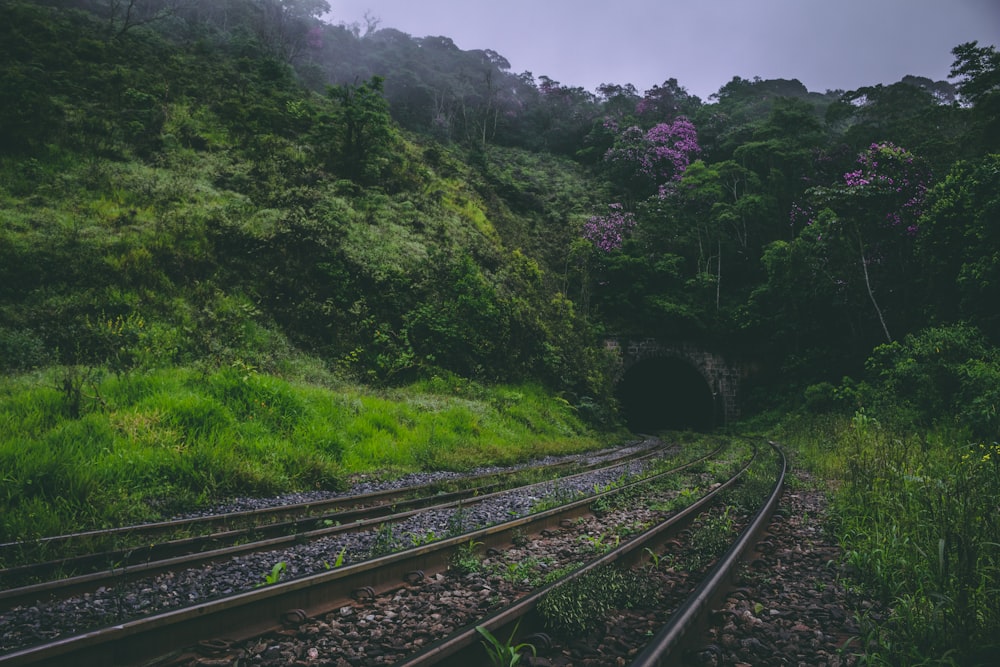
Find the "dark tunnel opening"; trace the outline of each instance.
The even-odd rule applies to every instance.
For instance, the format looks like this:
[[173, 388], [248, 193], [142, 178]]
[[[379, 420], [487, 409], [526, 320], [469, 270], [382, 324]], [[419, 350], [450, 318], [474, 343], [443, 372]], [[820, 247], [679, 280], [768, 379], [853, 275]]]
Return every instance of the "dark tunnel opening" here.
[[675, 358], [655, 358], [638, 362], [626, 372], [618, 388], [617, 396], [627, 424], [632, 431], [653, 433], [664, 430], [684, 430], [707, 431], [715, 427], [715, 404], [712, 392], [703, 376], [690, 364]]

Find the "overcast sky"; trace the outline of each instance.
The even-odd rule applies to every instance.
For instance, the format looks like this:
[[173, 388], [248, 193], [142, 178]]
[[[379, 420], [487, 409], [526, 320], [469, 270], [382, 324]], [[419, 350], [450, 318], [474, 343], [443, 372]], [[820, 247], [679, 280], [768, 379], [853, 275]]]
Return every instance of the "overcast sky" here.
[[601, 83], [634, 84], [640, 93], [670, 78], [704, 100], [735, 76], [798, 79], [811, 91], [848, 90], [879, 83], [892, 84], [908, 74], [947, 80], [954, 46], [969, 41], [1000, 47], [1000, 0], [330, 0], [332, 23], [364, 23], [365, 12], [379, 19], [379, 28], [395, 28], [416, 37], [448, 36], [463, 50], [492, 49], [509, 60], [512, 73], [528, 72], [592, 91]]

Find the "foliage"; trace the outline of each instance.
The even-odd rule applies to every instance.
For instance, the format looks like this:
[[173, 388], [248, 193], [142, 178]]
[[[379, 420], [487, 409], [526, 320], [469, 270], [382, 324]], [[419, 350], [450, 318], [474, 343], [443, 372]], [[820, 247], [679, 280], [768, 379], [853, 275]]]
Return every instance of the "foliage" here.
[[277, 584], [280, 581], [287, 570], [287, 562], [282, 561], [275, 563], [270, 572], [264, 575], [264, 581], [256, 586], [260, 587]]
[[375, 184], [388, 175], [388, 169], [392, 161], [398, 156], [400, 140], [393, 130], [388, 104], [382, 94], [384, 81], [377, 76], [359, 85], [342, 85], [329, 88], [328, 95], [336, 104], [330, 117], [322, 121], [330, 128], [322, 134], [323, 142], [329, 152], [328, 165], [333, 171], [364, 184]]
[[937, 421], [965, 427], [975, 439], [1000, 440], [1000, 355], [975, 328], [964, 323], [927, 329], [906, 337], [903, 341], [879, 346], [873, 352], [867, 363], [872, 385], [870, 405], [884, 421], [930, 427]]
[[470, 539], [467, 543], [461, 545], [457, 548], [449, 562], [449, 569], [455, 572], [460, 576], [480, 571], [482, 566], [482, 559], [476, 552], [477, 547], [483, 544]]
[[530, 643], [512, 644], [520, 624], [520, 619], [515, 626], [506, 642], [502, 642], [498, 639], [483, 626], [476, 626], [476, 630], [484, 637], [482, 644], [486, 650], [492, 665], [496, 667], [512, 667], [520, 663], [524, 653], [530, 652], [533, 656], [537, 654], [534, 646]]
[[635, 225], [635, 219], [633, 214], [624, 210], [621, 203], [610, 203], [608, 207], [608, 215], [592, 215], [583, 226], [583, 237], [592, 243], [596, 249], [602, 252], [609, 252], [621, 248], [625, 236]]
[[[361, 470], [461, 469], [597, 444], [590, 426], [615, 431], [615, 359], [602, 348], [606, 332], [692, 341], [742, 355], [755, 374], [745, 379], [745, 411], [803, 406], [828, 424], [862, 406], [886, 428], [962, 429], [953, 439], [987, 447], [997, 437], [998, 247], [998, 63], [996, 47], [965, 43], [953, 49], [956, 84], [913, 77], [851, 91], [809, 92], [798, 80], [734, 78], [703, 103], [672, 79], [641, 93], [631, 84], [606, 83], [593, 92], [511, 69], [499, 52], [460, 49], [447, 37], [415, 38], [389, 27], [327, 24], [324, 0], [241, 3], [32, 1], [0, 2], [0, 373], [0, 479], [0, 523], [6, 540], [160, 517], [189, 504], [208, 505], [230, 494], [340, 486], [346, 474]], [[956, 589], [937, 574], [933, 611], [925, 620], [978, 638], [968, 610], [990, 575]], [[938, 487], [966, 499], [964, 484], [984, 485], [981, 472], [923, 452], [941, 484], [907, 481], [916, 497]], [[953, 578], [970, 556], [957, 532], [938, 553]], [[950, 516], [961, 526], [966, 509], [925, 505], [924, 518]], [[843, 462], [827, 450], [822, 469], [835, 472]]]
[[973, 106], [973, 118], [976, 125], [976, 134], [974, 138], [986, 151], [994, 152], [1000, 148], [1000, 88], [1000, 54], [994, 45], [979, 46], [975, 41], [958, 45], [951, 52], [956, 57], [949, 76], [960, 77], [957, 87], [963, 99]]
[[734, 527], [734, 520], [729, 514], [731, 508], [727, 507], [721, 512], [714, 512], [705, 517], [692, 533], [691, 540], [692, 555], [685, 564], [693, 570], [700, 570], [720, 556], [725, 549], [733, 541]]
[[382, 556], [393, 553], [404, 548], [395, 533], [394, 524], [387, 522], [379, 524], [375, 532], [375, 537], [371, 544], [369, 552], [369, 557], [373, 559]]
[[558, 568], [552, 568], [552, 557], [538, 558], [529, 556], [518, 560], [509, 562], [495, 561], [486, 569], [487, 575], [500, 577], [514, 587], [524, 589], [533, 589], [555, 581], [578, 568], [580, 563], [571, 563]]
[[423, 469], [469, 469], [487, 462], [510, 463], [550, 452], [572, 452], [599, 444], [566, 406], [535, 387], [415, 386], [386, 395], [356, 387], [338, 385], [327, 375], [317, 375], [326, 383], [284, 380], [243, 368], [223, 369], [206, 375], [196, 369], [174, 368], [119, 377], [108, 373], [86, 380], [75, 417], [60, 384], [63, 368], [0, 382], [0, 466], [4, 481], [0, 498], [0, 539], [5, 541], [168, 517], [185, 507], [210, 506], [238, 493], [268, 494], [315, 488], [341, 489], [349, 473], [377, 468], [402, 472]]
[[329, 562], [324, 560], [324, 566], [328, 569], [336, 569], [343, 566], [346, 558], [346, 545], [338, 553], [334, 560], [332, 566]]
[[658, 594], [655, 588], [648, 585], [645, 573], [618, 569], [613, 567], [602, 567], [563, 583], [548, 593], [537, 605], [547, 628], [560, 635], [569, 637], [581, 635], [601, 627], [613, 610], [639, 608], [655, 604]]
[[943, 322], [967, 319], [980, 328], [996, 345], [1000, 340], [1000, 314], [992, 305], [1000, 299], [1000, 260], [995, 249], [1000, 246], [1000, 231], [994, 222], [1000, 212], [1000, 154], [992, 154], [978, 160], [957, 162], [942, 180], [927, 193], [926, 209], [916, 241], [915, 252], [922, 268], [924, 293]]
[[612, 177], [623, 189], [635, 198], [642, 198], [651, 194], [663, 195], [670, 181], [679, 180], [685, 169], [699, 151], [696, 128], [688, 118], [680, 117], [669, 123], [658, 123], [646, 130], [636, 125], [620, 128], [614, 119], [605, 120], [605, 128], [614, 137], [612, 146], [606, 151], [603, 158], [609, 169]]
[[1000, 576], [1000, 525], [996, 522], [995, 501], [998, 493], [997, 444], [975, 440], [966, 445], [966, 432], [940, 428], [920, 437], [885, 426], [861, 410], [852, 418], [817, 424], [819, 431], [792, 437], [791, 442], [810, 467], [818, 464], [841, 482], [834, 496], [835, 528], [845, 552], [844, 563], [853, 576], [890, 605], [894, 613], [877, 631], [878, 653], [867, 658], [894, 664], [982, 664], [997, 651], [996, 639], [1000, 618], [993, 600]]
[[[801, 233], [815, 238], [833, 282], [856, 294], [853, 299], [866, 298], [874, 308], [887, 343], [893, 340], [887, 321], [894, 308], [898, 318], [904, 321], [908, 311], [906, 299], [911, 281], [909, 274], [913, 238], [919, 230], [917, 222], [923, 211], [924, 200], [929, 183], [929, 174], [912, 153], [885, 141], [871, 145], [857, 157], [857, 169], [843, 173], [843, 185], [813, 188], [807, 193], [814, 207], [829, 209], [814, 220], [808, 220]], [[880, 293], [891, 293], [893, 301], [889, 303]], [[856, 268], [862, 269], [859, 281]]]
[[[178, 22], [211, 26], [221, 17], [210, 11], [192, 17], [182, 5], [169, 21], [155, 21], [100, 44], [105, 25], [86, 14], [13, 2], [6, 27], [11, 67], [31, 61], [45, 68], [46, 87], [38, 93], [73, 104], [45, 151], [33, 139], [0, 161], [6, 203], [0, 226], [0, 346], [11, 349], [3, 363], [14, 371], [54, 362], [109, 365], [116, 374], [154, 365], [209, 359], [215, 365], [242, 361], [270, 373], [282, 349], [303, 348], [359, 379], [387, 386], [446, 371], [489, 382], [539, 377], [550, 389], [604, 403], [589, 413], [611, 425], [610, 390], [584, 318], [564, 296], [570, 269], [555, 242], [574, 235], [566, 221], [583, 214], [596, 189], [570, 164], [551, 165], [546, 177], [569, 182], [551, 201], [538, 202], [532, 221], [517, 219], [484, 181], [494, 179], [495, 164], [473, 165], [462, 151], [421, 144], [394, 125], [381, 77], [331, 86], [326, 96], [310, 93], [281, 60], [301, 62], [287, 52], [316, 15], [315, 3], [281, 5], [283, 15], [231, 15], [269, 46], [256, 51], [224, 31], [198, 43], [188, 40]], [[52, 39], [59, 39], [62, 59], [49, 58]], [[573, 214], [563, 204], [584, 192]], [[118, 83], [101, 78], [110, 70], [123, 79]], [[33, 134], [14, 128], [10, 131], [27, 140]], [[139, 116], [118, 119], [124, 107]], [[106, 117], [108, 125], [86, 124]]]
[[[642, 94], [631, 85], [605, 84], [594, 94], [527, 73], [513, 74], [503, 56], [490, 50], [462, 51], [448, 38], [413, 38], [396, 30], [322, 23], [325, 2], [266, 2], [258, 6], [198, 7], [185, 3], [91, 5], [12, 2], [3, 6], [1, 87], [10, 104], [0, 113], [3, 218], [0, 230], [0, 341], [7, 369], [26, 370], [51, 363], [111, 365], [124, 374], [158, 363], [245, 362], [270, 373], [283, 348], [316, 354], [352, 377], [388, 387], [446, 371], [488, 382], [539, 379], [607, 426], [614, 420], [612, 393], [596, 333], [626, 327], [758, 351], [775, 368], [827, 381], [859, 368], [874, 341], [901, 337], [938, 317], [955, 320], [954, 303], [965, 302], [963, 317], [991, 298], [988, 256], [956, 266], [954, 259], [975, 251], [974, 234], [944, 234], [953, 210], [916, 205], [927, 179], [905, 169], [925, 162], [946, 171], [958, 157], [975, 160], [991, 114], [994, 49], [971, 44], [956, 46], [954, 67], [965, 108], [948, 106], [955, 92], [944, 83], [911, 77], [890, 86], [815, 94], [794, 80], [732, 79], [705, 105], [672, 79]], [[917, 286], [925, 275], [937, 282], [932, 309], [919, 304]], [[804, 211], [808, 188], [815, 213], [788, 222], [783, 213], [797, 203]], [[950, 270], [964, 270], [959, 301], [947, 289]], [[934, 250], [912, 255], [907, 230], [917, 229], [918, 243]], [[976, 323], [992, 335], [986, 312], [975, 312]], [[830, 227], [822, 240], [805, 217]], [[910, 181], [908, 192], [895, 192], [888, 182]], [[980, 211], [989, 201], [977, 194], [970, 205]], [[610, 201], [622, 208], [590, 217]], [[992, 192], [984, 169], [979, 192]], [[593, 243], [616, 253], [589, 253]], [[848, 164], [859, 148], [863, 163]]]
[[616, 535], [612, 542], [611, 535], [601, 534], [599, 535], [580, 535], [580, 541], [586, 544], [590, 550], [596, 554], [602, 554], [615, 548], [620, 544], [620, 536]]

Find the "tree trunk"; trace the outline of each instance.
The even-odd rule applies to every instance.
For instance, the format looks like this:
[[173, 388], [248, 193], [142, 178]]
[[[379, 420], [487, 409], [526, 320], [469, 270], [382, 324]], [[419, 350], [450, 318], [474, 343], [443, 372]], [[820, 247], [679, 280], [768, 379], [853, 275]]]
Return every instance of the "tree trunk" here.
[[867, 264], [863, 246], [859, 235], [859, 251], [861, 264], [863, 271], [867, 292], [877, 314], [887, 342], [892, 343], [892, 338], [888, 329], [882, 312], [878, 304], [872, 289], [869, 276], [867, 269]]

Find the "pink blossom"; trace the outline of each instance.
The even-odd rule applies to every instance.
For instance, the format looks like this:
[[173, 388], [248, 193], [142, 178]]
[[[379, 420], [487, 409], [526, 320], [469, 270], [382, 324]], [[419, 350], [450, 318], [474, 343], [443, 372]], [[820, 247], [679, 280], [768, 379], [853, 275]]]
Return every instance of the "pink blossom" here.
[[694, 157], [701, 149], [697, 142], [697, 132], [692, 122], [686, 118], [680, 117], [670, 123], [660, 123], [645, 131], [634, 125], [619, 131], [617, 124], [610, 120], [605, 120], [603, 127], [618, 134], [613, 146], [607, 150], [604, 156], [605, 161], [625, 165], [633, 169], [636, 174], [653, 180], [661, 191], [663, 182], [680, 180], [683, 173]]
[[[910, 152], [890, 142], [875, 142], [857, 157], [860, 168], [842, 175], [848, 189], [863, 188], [871, 195], [879, 197], [869, 205], [878, 205], [888, 212], [883, 217], [890, 228], [899, 228], [907, 221], [916, 221], [922, 213], [921, 206], [927, 191], [926, 174], [921, 170]], [[908, 233], [917, 226], [914, 222], [906, 226]]]
[[624, 210], [623, 204], [617, 203], [608, 204], [608, 215], [593, 215], [584, 225], [582, 232], [583, 237], [591, 242], [598, 250], [607, 253], [617, 249], [622, 246], [626, 234], [634, 228], [636, 223], [633, 213]]
[[308, 30], [306, 36], [307, 44], [310, 48], [319, 49], [323, 47], [323, 33], [322, 29], [318, 27], [315, 27]]

